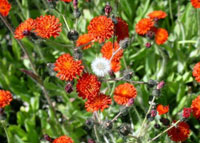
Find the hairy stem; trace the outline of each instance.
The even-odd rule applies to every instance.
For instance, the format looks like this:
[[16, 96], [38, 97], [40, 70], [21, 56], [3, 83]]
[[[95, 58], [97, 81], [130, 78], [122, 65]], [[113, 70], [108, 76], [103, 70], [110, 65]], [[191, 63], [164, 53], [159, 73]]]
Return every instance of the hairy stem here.
[[7, 143], [10, 143], [10, 139], [8, 133], [6, 125], [7, 127], [6, 122], [7, 121], [2, 120], [1, 123], [4, 130], [6, 134], [7, 139]]

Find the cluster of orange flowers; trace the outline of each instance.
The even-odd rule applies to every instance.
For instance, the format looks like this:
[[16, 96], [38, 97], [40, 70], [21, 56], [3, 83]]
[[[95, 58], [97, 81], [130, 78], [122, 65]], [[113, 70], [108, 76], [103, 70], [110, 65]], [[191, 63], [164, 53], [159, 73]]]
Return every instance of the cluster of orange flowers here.
[[6, 16], [8, 15], [11, 8], [11, 4], [7, 1], [9, 0], [0, 0], [0, 14], [5, 17]]
[[0, 108], [4, 108], [5, 106], [9, 105], [12, 100], [12, 96], [10, 92], [9, 91], [1, 90], [0, 91]]
[[31, 33], [33, 33], [42, 38], [47, 38], [47, 39], [51, 37], [52, 35], [55, 39], [55, 37], [59, 36], [59, 32], [61, 32], [61, 22], [60, 24], [59, 19], [54, 16], [50, 15], [44, 15], [46, 16], [41, 16], [35, 19], [30, 18], [21, 23], [16, 29], [15, 32], [15, 38], [17, 39], [21, 39], [27, 36], [31, 35]]
[[74, 141], [69, 137], [65, 135], [63, 136], [61, 136], [57, 138], [55, 140], [54, 139], [52, 143], [74, 143]]
[[152, 38], [153, 35], [155, 35], [155, 40], [156, 44], [161, 45], [165, 43], [168, 39], [168, 33], [166, 29], [156, 27], [158, 20], [163, 19], [168, 15], [165, 12], [161, 11], [154, 11], [148, 14], [148, 16], [150, 18], [144, 18], [139, 21], [136, 25], [135, 29], [137, 34], [142, 35], [140, 36], [145, 36], [145, 35], [151, 38]]
[[200, 8], [200, 1], [198, 0], [191, 0], [191, 3], [194, 8]]

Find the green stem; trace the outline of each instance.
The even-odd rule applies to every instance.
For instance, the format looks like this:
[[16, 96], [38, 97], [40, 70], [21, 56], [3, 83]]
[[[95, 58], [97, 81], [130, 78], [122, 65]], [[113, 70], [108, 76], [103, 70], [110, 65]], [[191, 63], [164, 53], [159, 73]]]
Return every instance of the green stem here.
[[142, 121], [142, 120], [138, 112], [138, 111], [134, 105], [133, 108], [140, 122]]
[[6, 122], [5, 121], [1, 121], [2, 126], [6, 134], [7, 139], [7, 143], [10, 143], [10, 139], [8, 133], [6, 125]]
[[198, 8], [197, 11], [197, 21], [198, 33], [198, 37], [200, 37], [200, 10]]
[[[150, 104], [150, 106], [146, 114], [141, 127], [137, 136], [137, 138], [139, 138], [142, 132], [147, 119], [147, 117], [150, 112], [153, 105], [154, 104]], [[154, 103], [155, 99], [155, 96], [153, 96], [153, 98], [151, 102], [152, 103]]]
[[198, 42], [194, 40], [185, 40], [183, 41], [178, 41], [178, 44], [196, 44]]
[[171, 0], [168, 0], [169, 4], [170, 15], [170, 19], [173, 20], [173, 18], [172, 5]]

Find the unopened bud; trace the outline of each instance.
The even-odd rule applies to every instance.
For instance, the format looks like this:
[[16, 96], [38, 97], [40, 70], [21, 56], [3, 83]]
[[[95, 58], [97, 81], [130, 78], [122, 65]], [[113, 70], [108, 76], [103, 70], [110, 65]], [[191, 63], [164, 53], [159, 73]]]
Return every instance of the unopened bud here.
[[191, 114], [192, 110], [191, 108], [184, 108], [183, 111], [182, 115], [184, 119], [185, 118], [189, 118]]
[[133, 75], [133, 71], [131, 69], [127, 69], [123, 71], [123, 79], [128, 80], [130, 80], [131, 79]]
[[158, 89], [160, 89], [164, 87], [165, 83], [166, 82], [162, 81], [158, 83], [157, 88]]
[[121, 133], [124, 137], [125, 136], [129, 135], [131, 130], [130, 125], [126, 124], [122, 124], [120, 127], [119, 132], [120, 130], [120, 135]]
[[46, 141], [53, 142], [54, 139], [53, 139], [47, 135], [45, 135], [43, 136]]
[[104, 122], [103, 127], [107, 130], [111, 130], [113, 126], [112, 121], [108, 121], [110, 120]]
[[153, 109], [152, 111], [151, 109], [151, 116], [154, 117], [157, 115], [157, 111]]
[[150, 48], [152, 46], [150, 42], [148, 42], [145, 44], [146, 48]]
[[151, 88], [157, 85], [157, 81], [150, 79], [148, 82], [148, 86]]
[[92, 139], [88, 139], [88, 141], [86, 142], [90, 143], [94, 143], [96, 142]]
[[72, 41], [76, 41], [78, 39], [79, 35], [79, 33], [78, 32], [74, 30], [70, 30], [67, 35], [68, 39]]
[[119, 44], [122, 49], [126, 49], [129, 45], [129, 38], [125, 38], [122, 40], [120, 40]]
[[129, 100], [127, 104], [127, 106], [132, 106], [134, 103], [134, 98], [133, 98], [129, 99]]
[[153, 39], [155, 34], [153, 31], [148, 31], [146, 35], [149, 39]]
[[68, 93], [71, 93], [73, 90], [73, 86], [71, 82], [68, 82], [65, 87], [65, 91]]
[[165, 118], [161, 118], [160, 121], [163, 125], [168, 126], [169, 126], [170, 122], [169, 119]]
[[104, 9], [106, 17], [107, 16], [110, 16], [108, 15], [112, 12], [112, 8], [109, 3], [107, 3]]

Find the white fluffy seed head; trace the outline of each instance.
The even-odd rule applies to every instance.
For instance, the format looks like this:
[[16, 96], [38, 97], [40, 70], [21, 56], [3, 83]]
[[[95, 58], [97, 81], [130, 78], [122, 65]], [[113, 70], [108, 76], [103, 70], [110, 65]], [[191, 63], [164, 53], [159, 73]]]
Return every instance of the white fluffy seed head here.
[[109, 60], [108, 60], [104, 58], [101, 57], [97, 58], [93, 61], [91, 65], [92, 69], [93, 72], [98, 76], [102, 77], [108, 74], [111, 69], [111, 65]]

